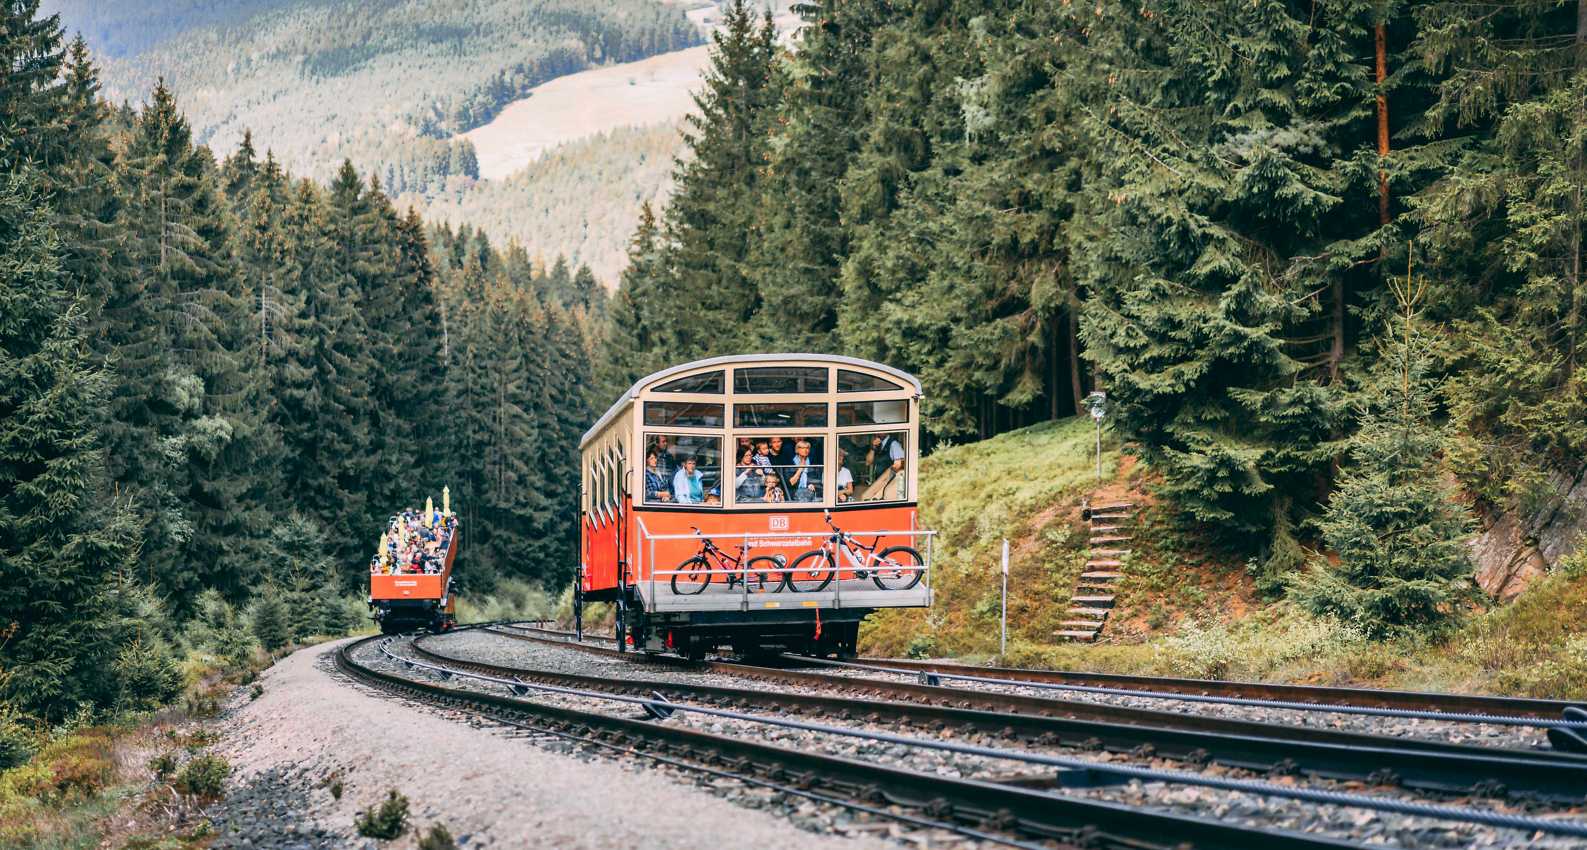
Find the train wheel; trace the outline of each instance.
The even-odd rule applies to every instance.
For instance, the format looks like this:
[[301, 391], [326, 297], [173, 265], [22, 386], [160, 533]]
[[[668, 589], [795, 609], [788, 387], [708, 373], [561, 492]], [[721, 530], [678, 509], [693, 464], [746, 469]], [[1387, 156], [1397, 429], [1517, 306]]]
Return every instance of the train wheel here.
[[710, 564], [703, 556], [696, 556], [679, 565], [670, 582], [673, 595], [696, 595], [704, 591], [711, 581]]
[[749, 561], [746, 566], [746, 581], [749, 592], [779, 592], [786, 586], [787, 574], [782, 570], [783, 562], [770, 556], [760, 556]]
[[872, 577], [875, 584], [883, 590], [906, 590], [918, 584], [924, 574], [923, 560], [917, 551], [908, 546], [896, 546], [885, 549], [878, 555]]
[[826, 588], [831, 582], [835, 574], [831, 557], [827, 551], [818, 549], [807, 552], [796, 558], [789, 566], [784, 585], [798, 592], [818, 592]]

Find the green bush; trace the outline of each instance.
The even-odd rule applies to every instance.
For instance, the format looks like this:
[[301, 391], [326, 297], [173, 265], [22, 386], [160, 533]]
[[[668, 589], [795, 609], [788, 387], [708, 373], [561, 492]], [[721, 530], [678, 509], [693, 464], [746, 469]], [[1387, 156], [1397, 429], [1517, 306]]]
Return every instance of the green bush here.
[[291, 627], [286, 606], [278, 592], [271, 587], [250, 607], [250, 623], [254, 636], [266, 651], [273, 652], [289, 644], [292, 639]]
[[386, 840], [394, 839], [402, 834], [406, 829], [409, 810], [409, 800], [394, 789], [388, 791], [388, 797], [377, 807], [360, 813], [355, 823], [358, 834], [365, 837]]
[[0, 702], [0, 771], [23, 764], [36, 752], [38, 744], [38, 734], [26, 724], [24, 718], [16, 707], [6, 702]]
[[418, 843], [419, 850], [456, 850], [457, 846], [453, 837], [449, 831], [444, 825], [438, 823], [432, 825], [429, 829], [420, 839]]
[[162, 643], [152, 640], [146, 641], [140, 638], [122, 648], [114, 662], [113, 669], [117, 689], [116, 704], [121, 709], [133, 711], [153, 710], [172, 701], [181, 693], [182, 679], [175, 659]]
[[174, 786], [181, 794], [208, 799], [214, 799], [220, 797], [224, 791], [225, 782], [231, 771], [231, 766], [224, 758], [210, 754], [202, 754], [190, 759], [176, 775]]
[[146, 766], [157, 780], [163, 782], [168, 781], [178, 768], [178, 759], [176, 753], [172, 751], [165, 751], [150, 759]]

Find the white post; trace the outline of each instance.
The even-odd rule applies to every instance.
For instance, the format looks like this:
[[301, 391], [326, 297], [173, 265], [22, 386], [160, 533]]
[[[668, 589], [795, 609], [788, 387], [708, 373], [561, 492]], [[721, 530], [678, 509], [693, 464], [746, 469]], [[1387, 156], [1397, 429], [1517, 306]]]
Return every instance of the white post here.
[[1002, 569], [1001, 614], [1000, 663], [1006, 654], [1007, 628], [1007, 592], [1009, 569], [1009, 542], [1005, 537], [1002, 548]]

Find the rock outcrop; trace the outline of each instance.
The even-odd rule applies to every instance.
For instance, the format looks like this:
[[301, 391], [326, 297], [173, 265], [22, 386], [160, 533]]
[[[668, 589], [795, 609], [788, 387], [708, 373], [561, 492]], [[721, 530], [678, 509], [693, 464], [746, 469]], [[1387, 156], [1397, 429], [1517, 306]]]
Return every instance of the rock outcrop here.
[[1500, 600], [1509, 600], [1522, 592], [1534, 579], [1550, 570], [1564, 557], [1577, 550], [1587, 532], [1587, 468], [1574, 474], [1557, 473], [1550, 477], [1550, 490], [1554, 495], [1543, 506], [1527, 511], [1497, 510], [1484, 517], [1481, 529], [1471, 542], [1472, 557], [1476, 565], [1476, 580], [1486, 593]]

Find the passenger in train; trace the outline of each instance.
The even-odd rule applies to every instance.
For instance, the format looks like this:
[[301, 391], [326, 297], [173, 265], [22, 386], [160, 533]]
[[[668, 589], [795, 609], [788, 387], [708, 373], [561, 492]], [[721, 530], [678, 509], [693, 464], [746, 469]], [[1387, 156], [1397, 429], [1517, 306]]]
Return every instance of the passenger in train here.
[[779, 503], [785, 501], [781, 478], [775, 474], [767, 477], [766, 482], [766, 491], [763, 501], [770, 503]]
[[653, 448], [658, 454], [658, 473], [662, 475], [665, 480], [672, 480], [677, 470], [677, 464], [672, 455], [668, 436], [658, 434]]
[[821, 468], [812, 462], [810, 457], [811, 445], [808, 440], [800, 439], [795, 443], [795, 451], [786, 470], [787, 485], [794, 502], [811, 502], [820, 501]]
[[854, 481], [852, 473], [846, 465], [847, 452], [839, 447], [838, 454], [838, 470], [836, 478], [836, 496], [837, 502], [842, 503], [852, 501], [854, 492]]
[[746, 444], [741, 447], [737, 474], [735, 478], [735, 489], [736, 499], [740, 502], [748, 502], [759, 501], [764, 497], [766, 472], [756, 464], [754, 447]]
[[703, 500], [703, 474], [696, 470], [697, 460], [692, 454], [684, 458], [682, 466], [675, 475], [673, 481], [673, 492], [675, 500], [680, 504], [701, 504]]
[[872, 474], [872, 483], [865, 493], [865, 498], [870, 500], [890, 498], [889, 493], [896, 493], [896, 497], [902, 498], [904, 490], [904, 463], [905, 453], [901, 442], [892, 435], [876, 434], [871, 436], [871, 446], [867, 453], [867, 464]]
[[794, 453], [794, 445], [780, 436], [773, 436], [769, 442], [770, 455], [772, 464], [777, 467], [785, 467], [791, 464]]
[[672, 497], [667, 478], [661, 471], [659, 463], [659, 455], [657, 447], [653, 446], [646, 452], [645, 487], [645, 499], [646, 503], [663, 502], [670, 502]]

